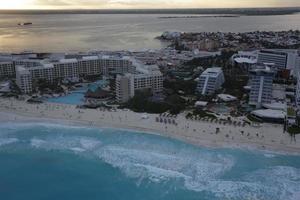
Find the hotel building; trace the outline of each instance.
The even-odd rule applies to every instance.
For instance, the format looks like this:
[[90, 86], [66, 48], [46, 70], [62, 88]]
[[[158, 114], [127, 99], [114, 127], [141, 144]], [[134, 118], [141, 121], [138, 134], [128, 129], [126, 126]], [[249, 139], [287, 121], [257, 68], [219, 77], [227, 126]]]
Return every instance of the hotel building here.
[[273, 63], [275, 68], [275, 69], [272, 70], [280, 71], [278, 70], [283, 70], [287, 68], [288, 58], [288, 54], [285, 52], [278, 51], [274, 50], [260, 50], [258, 54], [258, 58], [257, 62], [260, 64], [269, 63]]
[[117, 102], [121, 103], [125, 103], [133, 97], [134, 97], [135, 88], [134, 87], [134, 75], [132, 74], [128, 74], [128, 73], [124, 75], [117, 75], [116, 80], [116, 98]]
[[29, 70], [22, 66], [16, 66], [16, 83], [22, 92], [23, 93], [28, 94], [32, 92], [33, 91], [32, 84], [32, 78], [31, 74]]
[[[145, 89], [151, 89], [153, 93], [157, 93], [163, 91], [163, 77], [157, 65], [146, 65], [130, 57], [114, 55], [69, 55], [62, 59], [58, 59], [54, 58], [41, 60], [39, 59], [27, 59], [14, 61], [14, 65], [21, 65], [24, 70], [30, 73], [31, 83], [28, 82], [28, 88], [32, 88], [32, 84], [35, 80], [44, 79], [48, 81], [59, 80], [65, 81], [66, 80], [74, 82], [78, 82], [80, 77], [92, 75], [126, 75], [124, 76], [117, 76], [116, 84], [117, 88], [116, 94], [117, 96], [117, 100], [123, 102], [131, 98], [134, 93], [121, 85], [125, 83], [129, 76], [128, 74], [132, 74], [130, 81], [130, 88], [134, 90]], [[16, 76], [18, 82], [22, 83], [20, 76]], [[18, 84], [24, 88], [26, 84], [27, 83]], [[25, 93], [29, 93], [27, 89]]]
[[79, 59], [78, 60], [78, 72], [80, 76], [98, 75], [106, 73], [105, 72], [104, 67], [100, 64], [102, 64], [101, 61], [98, 56], [85, 56]]
[[53, 82], [54, 78], [54, 68], [53, 64], [45, 64], [43, 65], [34, 67], [26, 68], [27, 69], [30, 71], [31, 75], [31, 76], [33, 80], [34, 81], [42, 79], [46, 80], [50, 82]]
[[252, 105], [256, 107], [256, 108], [260, 108], [263, 104], [267, 104], [271, 103], [272, 99], [272, 94], [273, 80], [275, 73], [270, 67], [264, 66], [256, 66], [254, 69], [250, 70], [250, 85], [251, 87], [249, 99], [249, 105]]
[[119, 56], [101, 55], [103, 56], [99, 56], [101, 61], [102, 66], [106, 69], [106, 75], [122, 74], [127, 73], [134, 73], [135, 71], [135, 67], [132, 62], [130, 57], [128, 57], [124, 56], [124, 57]]
[[0, 77], [15, 77], [16, 74], [15, 67], [14, 63], [11, 61], [1, 61], [0, 64]]
[[214, 94], [217, 90], [221, 89], [222, 86], [225, 81], [224, 75], [222, 69], [217, 67], [213, 67], [215, 68], [209, 68], [207, 69], [200, 75], [198, 83], [197, 88], [198, 93], [202, 95], [210, 95]]
[[[133, 59], [131, 60], [135, 69], [136, 69], [134, 73], [129, 76], [128, 73], [126, 75], [122, 76], [117, 76], [116, 83], [116, 97], [117, 101], [123, 103], [127, 101], [132, 97], [134, 96], [134, 91], [138, 90], [149, 89], [155, 94], [155, 93], [159, 93], [163, 91], [163, 76], [159, 69], [157, 65], [145, 65], [140, 62], [136, 60]], [[127, 86], [122, 87], [121, 85], [123, 82], [126, 86], [128, 82], [130, 83], [130, 87]], [[126, 89], [130, 88], [130, 90]]]
[[76, 59], [62, 59], [58, 61], [53, 63], [54, 69], [54, 75], [55, 79], [63, 80], [67, 80], [74, 81], [74, 82], [79, 81], [79, 75], [78, 64], [78, 60]]

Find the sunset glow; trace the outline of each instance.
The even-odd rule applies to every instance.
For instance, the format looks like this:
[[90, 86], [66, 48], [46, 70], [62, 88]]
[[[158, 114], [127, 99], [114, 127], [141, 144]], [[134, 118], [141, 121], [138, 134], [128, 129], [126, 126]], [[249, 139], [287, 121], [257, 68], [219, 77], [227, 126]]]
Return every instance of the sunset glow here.
[[163, 0], [0, 0], [0, 9], [124, 9], [151, 8], [215, 8], [229, 8], [252, 7], [291, 7], [300, 6], [300, 0], [267, 0], [263, 1], [259, 0], [198, 0], [171, 0], [167, 1]]
[[0, 7], [2, 9], [20, 9], [25, 8], [30, 5], [32, 5], [32, 1], [30, 0], [1, 0]]

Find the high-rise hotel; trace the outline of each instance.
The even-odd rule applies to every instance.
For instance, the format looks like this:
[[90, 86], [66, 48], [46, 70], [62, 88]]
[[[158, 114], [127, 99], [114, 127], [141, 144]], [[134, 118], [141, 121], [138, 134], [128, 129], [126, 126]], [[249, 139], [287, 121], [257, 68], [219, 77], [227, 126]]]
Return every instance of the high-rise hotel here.
[[217, 67], [212, 67], [214, 68], [209, 68], [207, 69], [200, 75], [198, 83], [197, 88], [198, 93], [202, 95], [210, 95], [214, 94], [217, 90], [221, 89], [222, 86], [225, 81], [223, 72], [221, 68]]
[[252, 105], [258, 108], [262, 107], [263, 104], [267, 104], [271, 103], [272, 99], [273, 77], [274, 79], [275, 72], [268, 66], [257, 66], [250, 70], [250, 85], [251, 87], [249, 99], [249, 105]]

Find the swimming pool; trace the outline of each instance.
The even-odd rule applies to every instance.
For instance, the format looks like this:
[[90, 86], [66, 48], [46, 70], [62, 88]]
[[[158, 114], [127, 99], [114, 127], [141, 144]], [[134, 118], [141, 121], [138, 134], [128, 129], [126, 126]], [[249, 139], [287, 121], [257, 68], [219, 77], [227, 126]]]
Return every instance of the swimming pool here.
[[108, 82], [104, 80], [100, 80], [93, 83], [85, 84], [81, 85], [83, 86], [78, 88], [77, 89], [72, 91], [72, 92], [65, 96], [48, 98], [45, 100], [48, 102], [66, 104], [76, 105], [80, 105], [84, 104], [85, 97], [84, 96], [86, 92], [90, 89], [90, 90], [94, 91], [99, 87], [104, 87], [107, 83]]
[[229, 114], [232, 110], [233, 109], [225, 104], [217, 104], [215, 105], [214, 105], [210, 108], [209, 109], [210, 111], [221, 114]]

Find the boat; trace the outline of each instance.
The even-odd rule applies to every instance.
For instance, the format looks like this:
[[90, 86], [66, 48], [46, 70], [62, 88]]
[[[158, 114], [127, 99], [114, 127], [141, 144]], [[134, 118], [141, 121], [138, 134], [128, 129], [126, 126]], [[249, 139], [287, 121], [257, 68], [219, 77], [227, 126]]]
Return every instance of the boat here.
[[19, 26], [26, 26], [34, 24], [31, 22], [25, 22], [23, 23], [18, 23]]

